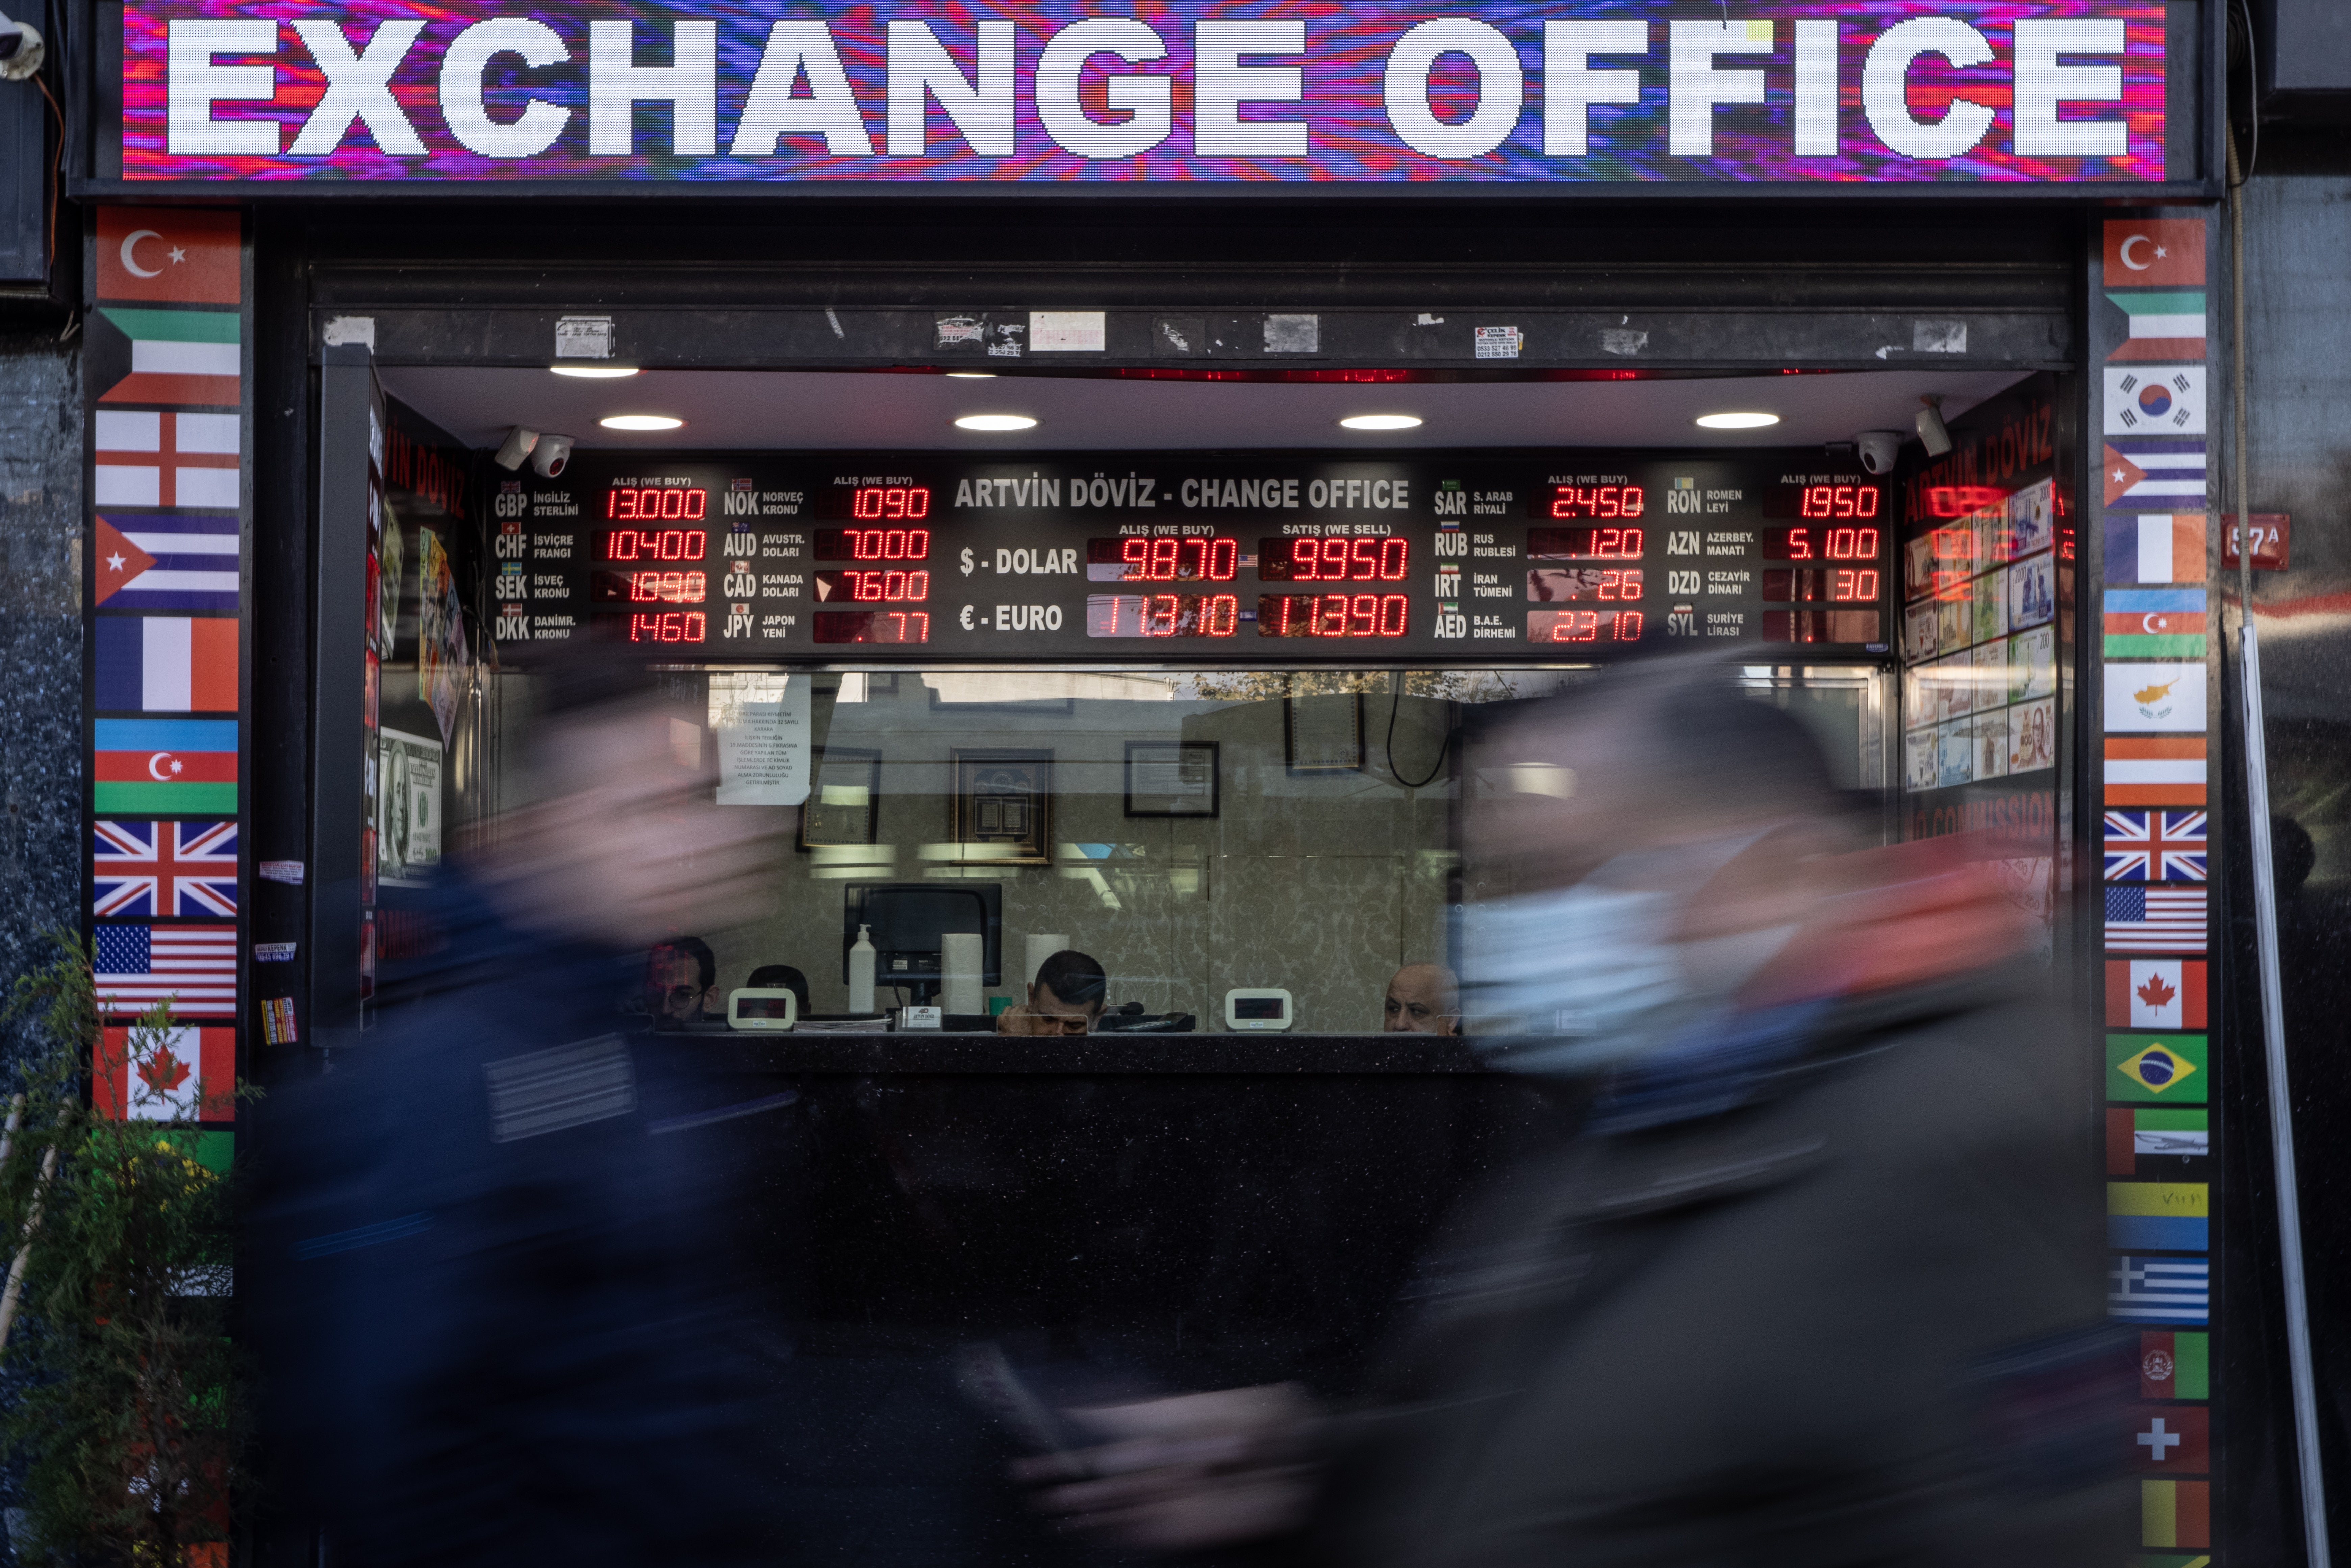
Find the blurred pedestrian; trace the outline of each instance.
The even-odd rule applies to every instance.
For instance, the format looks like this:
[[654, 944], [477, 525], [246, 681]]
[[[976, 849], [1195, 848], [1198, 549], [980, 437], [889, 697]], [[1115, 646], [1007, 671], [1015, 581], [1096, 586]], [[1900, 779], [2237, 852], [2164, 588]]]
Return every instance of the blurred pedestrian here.
[[724, 1087], [697, 1078], [696, 1055], [644, 1049], [612, 1010], [643, 973], [643, 951], [685, 924], [739, 922], [757, 910], [782, 824], [763, 810], [716, 806], [699, 714], [643, 697], [643, 673], [588, 660], [559, 681], [529, 745], [532, 803], [496, 823], [485, 850], [431, 894], [432, 958], [384, 972], [378, 1025], [326, 1075], [265, 1100], [257, 1137], [265, 1184], [249, 1247], [249, 1289], [266, 1365], [268, 1448], [284, 1463], [275, 1503], [323, 1523], [329, 1560], [350, 1564], [712, 1564], [764, 1560], [758, 1487], [741, 1464], [751, 1426], [729, 1358], [726, 1249], [706, 1126]]
[[1589, 1080], [1594, 1109], [1573, 1145], [1510, 1173], [1458, 1215], [1406, 1292], [1395, 1343], [1373, 1387], [1349, 1411], [1312, 1417], [1280, 1390], [1239, 1390], [1071, 1415], [1110, 1442], [1029, 1464], [1046, 1506], [1076, 1528], [1135, 1547], [1225, 1545], [1285, 1531], [1315, 1561], [1360, 1568], [1530, 1568], [2001, 1564], [2072, 1568], [2124, 1555], [2126, 1491], [2111, 1479], [2128, 1362], [2103, 1324], [2099, 1215], [2081, 1049], [2045, 999], [2032, 924], [1953, 843], [1856, 849], [1818, 750], [1795, 719], [1738, 691], [1725, 664], [1705, 660], [1625, 673], [1525, 712], [1490, 735], [1472, 775], [1538, 781], [1470, 818], [1471, 873], [1508, 877], [1509, 893], [1470, 921], [1468, 1012], [1522, 1019], [1530, 1032], [1499, 1040], [1500, 1068]]

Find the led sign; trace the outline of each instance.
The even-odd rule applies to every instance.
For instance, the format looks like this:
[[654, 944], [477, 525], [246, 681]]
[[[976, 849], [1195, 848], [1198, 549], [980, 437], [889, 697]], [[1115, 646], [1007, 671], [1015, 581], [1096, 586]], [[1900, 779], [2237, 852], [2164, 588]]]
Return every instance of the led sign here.
[[[2166, 6], [2152, 0], [1748, 0], [1736, 17], [1664, 0], [1542, 5], [1510, 0], [1459, 16], [1426, 0], [1358, 0], [1302, 14], [1268, 0], [1169, 0], [1143, 16], [1092, 16], [1060, 1], [991, 9], [937, 0], [870, 5], [832, 0], [556, 1], [520, 11], [473, 0], [129, 0], [122, 12], [122, 176], [128, 181], [1140, 182], [1774, 182], [2147, 183], [2166, 178]], [[921, 517], [907, 490], [877, 490], [868, 518]], [[1558, 518], [1636, 515], [1573, 497]]]

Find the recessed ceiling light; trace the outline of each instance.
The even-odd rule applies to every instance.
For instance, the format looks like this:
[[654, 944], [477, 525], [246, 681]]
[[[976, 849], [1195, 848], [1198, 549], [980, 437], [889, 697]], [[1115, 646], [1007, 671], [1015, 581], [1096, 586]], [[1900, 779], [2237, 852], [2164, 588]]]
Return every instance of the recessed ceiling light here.
[[1010, 433], [1033, 429], [1039, 423], [1035, 418], [1018, 414], [972, 414], [956, 418], [954, 423], [956, 427], [969, 431], [984, 433]]
[[554, 374], [580, 379], [616, 379], [628, 377], [640, 373], [639, 367], [611, 365], [559, 364], [548, 367]]
[[601, 418], [599, 423], [603, 428], [629, 432], [659, 432], [678, 429], [685, 423], [677, 417], [652, 414], [617, 414]]
[[963, 371], [945, 372], [949, 379], [995, 379], [996, 372]]
[[1419, 427], [1425, 422], [1419, 417], [1407, 414], [1361, 414], [1342, 418], [1338, 423], [1344, 429], [1370, 432], [1389, 432]]
[[1700, 427], [1718, 430], [1744, 430], [1768, 427], [1780, 423], [1780, 415], [1761, 412], [1727, 412], [1698, 416], [1694, 422]]

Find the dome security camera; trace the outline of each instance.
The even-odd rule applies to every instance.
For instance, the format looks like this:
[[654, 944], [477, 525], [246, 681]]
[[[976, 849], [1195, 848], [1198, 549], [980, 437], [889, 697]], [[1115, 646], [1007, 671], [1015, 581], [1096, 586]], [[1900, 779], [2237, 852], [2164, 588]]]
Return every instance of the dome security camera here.
[[531, 460], [534, 471], [541, 476], [552, 479], [560, 476], [566, 469], [573, 449], [574, 438], [567, 434], [545, 434], [540, 437], [533, 452]]
[[1905, 436], [1900, 431], [1869, 431], [1855, 435], [1855, 444], [1862, 466], [1873, 476], [1882, 476], [1891, 472], [1896, 464]]
[[518, 425], [513, 428], [494, 456], [494, 461], [500, 466], [510, 471], [518, 470], [525, 459], [530, 456], [540, 439], [538, 433]]

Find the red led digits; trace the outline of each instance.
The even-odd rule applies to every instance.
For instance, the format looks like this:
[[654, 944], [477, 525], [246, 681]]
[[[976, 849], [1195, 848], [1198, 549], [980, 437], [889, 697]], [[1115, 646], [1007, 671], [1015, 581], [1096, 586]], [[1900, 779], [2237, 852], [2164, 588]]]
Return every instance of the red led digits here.
[[1088, 539], [1086, 553], [1089, 579], [1099, 581], [1231, 581], [1237, 575], [1239, 553], [1238, 540], [1229, 537], [1132, 537]]
[[862, 602], [893, 602], [919, 601], [927, 599], [931, 575], [927, 570], [875, 569], [859, 570], [827, 570], [814, 573], [819, 601], [843, 600]]
[[706, 632], [706, 615], [701, 612], [633, 612], [630, 618], [629, 639], [632, 643], [698, 643], [705, 641]]
[[1581, 517], [1603, 519], [1639, 517], [1645, 514], [1645, 487], [1637, 486], [1552, 486], [1547, 510], [1538, 514], [1562, 520]]
[[1877, 568], [1770, 568], [1761, 572], [1761, 599], [1767, 602], [1874, 602], [1879, 598], [1883, 579]]
[[1879, 557], [1882, 531], [1876, 527], [1799, 528], [1761, 529], [1761, 559], [1773, 561], [1845, 560], [1875, 560]]
[[932, 538], [929, 530], [923, 528], [818, 529], [815, 539], [815, 559], [865, 561], [926, 560]]
[[865, 486], [857, 488], [852, 492], [851, 515], [857, 519], [906, 520], [925, 517], [930, 508], [931, 492], [927, 487], [905, 486]]
[[1297, 536], [1260, 540], [1259, 577], [1269, 581], [1402, 581], [1409, 572], [1409, 541], [1398, 537]]
[[1562, 643], [1632, 643], [1640, 640], [1645, 627], [1645, 613], [1637, 611], [1592, 611], [1559, 610], [1528, 612], [1528, 638], [1529, 642]]
[[629, 599], [638, 602], [700, 603], [706, 598], [706, 580], [705, 572], [697, 571], [639, 571], [629, 574]]
[[923, 643], [928, 641], [931, 616], [927, 612], [894, 611], [819, 611], [811, 617], [811, 640], [817, 643]]
[[1408, 626], [1408, 596], [1402, 594], [1332, 592], [1319, 595], [1261, 595], [1259, 600], [1258, 628], [1261, 637], [1382, 638], [1405, 636]]
[[1240, 602], [1233, 592], [1197, 596], [1170, 592], [1132, 594], [1097, 594], [1087, 597], [1086, 631], [1092, 638], [1165, 638], [1229, 637], [1237, 633]]
[[1802, 487], [1800, 516], [1809, 519], [1873, 518], [1877, 515], [1881, 493], [1877, 486], [1838, 484], [1809, 486]]
[[1527, 553], [1531, 559], [1603, 560], [1639, 560], [1646, 543], [1645, 530], [1639, 528], [1590, 527], [1560, 528], [1537, 528], [1529, 529]]
[[664, 561], [701, 560], [706, 556], [707, 532], [700, 529], [645, 529], [625, 528], [612, 530], [607, 535], [604, 559], [611, 561], [656, 560]]
[[705, 516], [707, 491], [700, 488], [616, 487], [608, 493], [607, 520], [700, 520]]

